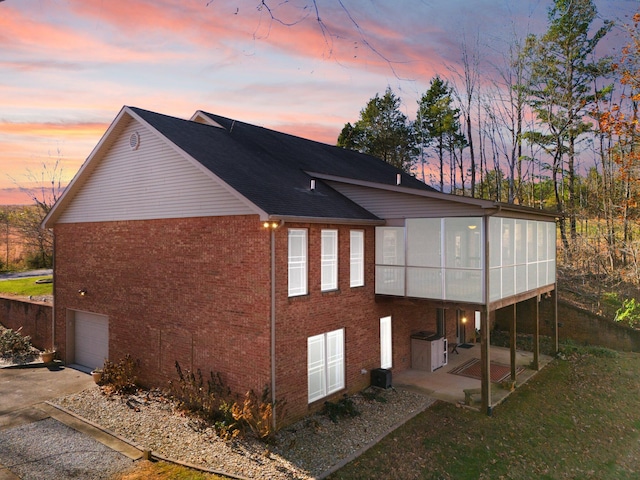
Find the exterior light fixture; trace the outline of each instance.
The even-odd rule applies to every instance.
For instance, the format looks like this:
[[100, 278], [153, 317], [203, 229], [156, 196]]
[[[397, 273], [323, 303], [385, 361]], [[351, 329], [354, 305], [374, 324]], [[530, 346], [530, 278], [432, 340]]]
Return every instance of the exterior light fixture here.
[[81, 288], [83, 289], [78, 290], [78, 294], [81, 296], [86, 296], [87, 294], [87, 289], [85, 288]]
[[462, 317], [462, 318], [461, 320], [463, 324], [466, 324], [467, 320], [467, 319], [466, 317]]
[[280, 222], [274, 221], [270, 222], [268, 221], [264, 221], [263, 224], [263, 228], [268, 229], [274, 230], [278, 228], [280, 226]]
[[270, 227], [270, 223], [265, 221], [263, 224], [264, 229], [265, 228], [269, 228]]

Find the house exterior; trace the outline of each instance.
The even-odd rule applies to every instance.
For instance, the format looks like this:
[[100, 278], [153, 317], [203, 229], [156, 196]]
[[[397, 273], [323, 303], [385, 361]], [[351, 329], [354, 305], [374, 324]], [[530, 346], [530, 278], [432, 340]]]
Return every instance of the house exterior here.
[[[116, 361], [128, 354], [139, 362], [139, 380], [146, 385], [163, 386], [176, 376], [176, 361], [183, 369], [220, 373], [226, 385], [238, 393], [269, 387], [274, 399], [287, 401], [286, 416], [277, 420], [280, 427], [322, 407], [324, 402], [368, 387], [372, 372], [400, 371], [412, 368], [412, 340], [429, 331], [437, 339], [441, 364], [450, 345], [475, 337], [476, 317], [479, 321], [484, 369], [488, 369], [489, 333], [494, 311], [512, 306], [515, 332], [515, 305], [555, 291], [555, 226], [553, 216], [540, 211], [443, 194], [376, 158], [199, 111], [187, 120], [124, 106], [43, 224], [54, 230], [54, 343], [65, 362], [95, 369], [106, 359]], [[483, 405], [489, 408], [490, 376], [483, 376]]]

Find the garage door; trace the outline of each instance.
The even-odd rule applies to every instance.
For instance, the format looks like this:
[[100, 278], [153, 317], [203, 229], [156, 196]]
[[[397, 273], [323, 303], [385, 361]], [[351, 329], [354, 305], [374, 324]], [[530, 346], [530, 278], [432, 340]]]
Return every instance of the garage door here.
[[108, 317], [91, 313], [83, 312], [75, 312], [75, 354], [74, 363], [93, 369], [102, 366], [105, 360], [108, 359]]

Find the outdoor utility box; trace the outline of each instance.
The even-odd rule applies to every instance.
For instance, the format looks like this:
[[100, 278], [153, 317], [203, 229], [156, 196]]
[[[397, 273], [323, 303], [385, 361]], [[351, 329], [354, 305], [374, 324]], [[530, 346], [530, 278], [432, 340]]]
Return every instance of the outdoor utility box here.
[[377, 387], [387, 389], [392, 387], [392, 375], [390, 370], [386, 369], [379, 368], [371, 370], [371, 385]]

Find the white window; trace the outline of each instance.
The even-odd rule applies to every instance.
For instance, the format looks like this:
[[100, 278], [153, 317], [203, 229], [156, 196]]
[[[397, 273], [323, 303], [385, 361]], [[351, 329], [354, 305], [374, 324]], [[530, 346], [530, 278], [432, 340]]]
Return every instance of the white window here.
[[380, 335], [381, 357], [381, 368], [386, 369], [392, 368], [392, 337], [391, 316], [389, 316], [380, 318]]
[[338, 230], [321, 230], [321, 290], [323, 291], [334, 290], [338, 288]]
[[289, 229], [288, 234], [288, 295], [292, 296], [307, 295], [307, 229]]
[[311, 403], [339, 390], [343, 389], [345, 385], [344, 344], [344, 328], [330, 332], [314, 336], [308, 338], [308, 402]]
[[364, 285], [364, 231], [356, 230], [352, 230], [350, 233], [350, 287], [359, 287]]

